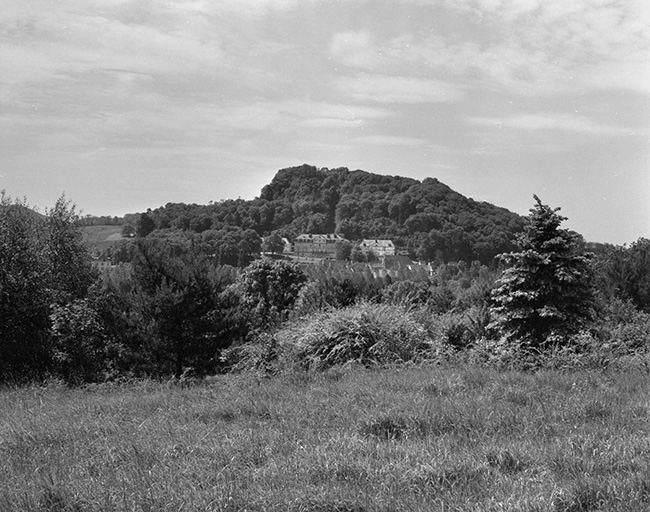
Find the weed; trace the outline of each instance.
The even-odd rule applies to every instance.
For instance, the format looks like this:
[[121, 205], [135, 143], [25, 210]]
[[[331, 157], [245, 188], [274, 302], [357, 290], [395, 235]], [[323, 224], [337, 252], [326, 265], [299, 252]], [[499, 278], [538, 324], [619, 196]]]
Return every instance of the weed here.
[[598, 400], [592, 400], [584, 406], [584, 415], [587, 420], [602, 420], [612, 415], [612, 411], [610, 406]]
[[528, 465], [521, 455], [513, 453], [507, 450], [501, 450], [499, 451], [491, 451], [487, 453], [486, 458], [488, 465], [495, 468], [504, 473], [516, 473], [524, 470]]
[[39, 500], [39, 512], [84, 512], [84, 508], [66, 493], [60, 490], [47, 486], [41, 492]]
[[421, 438], [427, 435], [430, 429], [428, 421], [418, 417], [412, 417], [395, 414], [387, 414], [363, 423], [358, 430], [363, 437], [370, 438], [375, 438], [382, 441], [386, 441], [393, 440], [397, 441], [409, 438]]
[[289, 509], [290, 512], [365, 512], [366, 508], [359, 504], [349, 501], [337, 499], [315, 498], [308, 498], [299, 501], [297, 504], [293, 504]]
[[555, 499], [554, 504], [554, 510], [557, 512], [586, 512], [600, 510], [607, 504], [607, 493], [600, 482], [582, 481], [568, 492], [562, 494]]

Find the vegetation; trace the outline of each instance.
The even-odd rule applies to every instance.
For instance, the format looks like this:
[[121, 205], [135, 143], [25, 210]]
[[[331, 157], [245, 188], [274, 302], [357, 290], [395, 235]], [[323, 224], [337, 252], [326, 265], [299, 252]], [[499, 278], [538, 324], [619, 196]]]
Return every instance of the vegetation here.
[[[470, 262], [476, 260], [489, 265], [497, 254], [513, 250], [512, 237], [523, 229], [523, 218], [507, 210], [466, 198], [432, 177], [421, 181], [395, 176], [383, 176], [344, 168], [328, 170], [305, 165], [298, 167], [281, 169], [255, 200], [226, 200], [206, 205], [173, 203], [139, 214], [137, 219], [128, 219], [140, 237], [185, 238], [202, 247], [222, 264], [245, 266], [259, 253], [263, 238], [273, 245], [263, 250], [273, 252], [278, 250], [278, 236], [292, 240], [301, 233], [339, 233], [352, 242], [367, 238], [392, 239], [398, 246], [419, 260], [445, 262], [464, 260]], [[352, 247], [341, 247], [339, 252], [341, 259], [350, 259]], [[116, 254], [107, 249], [106, 256], [118, 261]]]
[[648, 440], [650, 436], [648, 373], [638, 370], [519, 373], [458, 365], [454, 366], [368, 370], [357, 367], [316, 372], [294, 372], [261, 379], [254, 374], [224, 375], [199, 383], [188, 381], [122, 383], [71, 389], [53, 384], [0, 391], [1, 431], [0, 510], [101, 512], [130, 510], [171, 511], [427, 511], [610, 511], [643, 512], [650, 507]]
[[[538, 199], [518, 240], [521, 251], [502, 256], [512, 267], [501, 269], [475, 261], [403, 266], [389, 275], [377, 275], [368, 263], [351, 261], [301, 267], [282, 259], [258, 258], [261, 245], [254, 230], [222, 227], [220, 238], [210, 229], [189, 237], [178, 230], [154, 230], [119, 247], [127, 262], [98, 277], [91, 269], [88, 248], [81, 238], [79, 218], [64, 197], [43, 217], [3, 195], [1, 212], [0, 267], [0, 382], [39, 380], [55, 376], [72, 385], [125, 378], [203, 376], [248, 367], [276, 372], [287, 366], [323, 368], [351, 362], [382, 365], [397, 361], [445, 360], [452, 355], [498, 367], [525, 368], [541, 364], [548, 350], [566, 350], [569, 358], [578, 350], [606, 365], [617, 358], [647, 353], [650, 330], [647, 309], [650, 244], [641, 239], [629, 248], [602, 247], [597, 257], [588, 260], [580, 236], [559, 228], [563, 218]], [[140, 231], [155, 215], [149, 211], [133, 221]], [[232, 236], [238, 267], [222, 263], [236, 258], [225, 238]], [[366, 174], [338, 173], [365, 184]], [[279, 247], [278, 236], [270, 238], [270, 246]], [[264, 195], [275, 197], [272, 186]], [[392, 185], [401, 181], [385, 178]]]
[[360, 303], [351, 307], [315, 315], [304, 321], [295, 322], [277, 333], [276, 337], [287, 353], [292, 355], [295, 364], [300, 364], [311, 369], [322, 369], [354, 363], [365, 365], [384, 365], [409, 361], [425, 360], [434, 356], [434, 344], [423, 325], [414, 318], [404, 308], [380, 304]]
[[[116, 244], [112, 256], [119, 264], [102, 275], [94, 272], [75, 209], [64, 197], [42, 216], [2, 194], [0, 201], [0, 483], [0, 511], [89, 512], [126, 510], [285, 511], [306, 512], [455, 510], [582, 511], [610, 510], [641, 511], [650, 508], [648, 448], [650, 403], [650, 241], [641, 239], [629, 247], [599, 246], [591, 258], [580, 236], [559, 228], [563, 217], [538, 199], [526, 221], [461, 198], [433, 179], [424, 182], [338, 170], [304, 168], [281, 171], [256, 202], [226, 202], [206, 207], [168, 207], [134, 216], [114, 226], [134, 237]], [[342, 261], [302, 266], [277, 258], [281, 236], [305, 228], [392, 234], [432, 265], [403, 265], [387, 276], [356, 256], [350, 243], [336, 247]], [[455, 208], [460, 205], [487, 216], [483, 238]], [[507, 247], [500, 267], [484, 259], [498, 248]], [[436, 218], [439, 206], [450, 215]], [[85, 218], [85, 229], [99, 227]]]
[[73, 226], [76, 215], [74, 209], [62, 196], [45, 216], [33, 212], [23, 201], [12, 201], [3, 191], [0, 195], [0, 381], [21, 380], [39, 377], [52, 364], [49, 333], [50, 321], [50, 308], [82, 298], [95, 277], [90, 265], [90, 257], [82, 242], [80, 232]]
[[580, 248], [578, 236], [559, 227], [564, 218], [557, 213], [559, 209], [554, 209], [542, 204], [539, 198], [535, 196], [536, 205], [532, 210], [524, 232], [519, 239], [521, 252], [502, 255], [502, 260], [509, 266], [497, 282], [493, 293], [494, 305], [491, 311], [495, 317], [494, 324], [511, 340], [535, 348], [543, 347], [546, 343], [566, 341], [566, 335], [574, 334], [587, 327], [593, 316], [594, 299], [593, 272], [586, 253]]

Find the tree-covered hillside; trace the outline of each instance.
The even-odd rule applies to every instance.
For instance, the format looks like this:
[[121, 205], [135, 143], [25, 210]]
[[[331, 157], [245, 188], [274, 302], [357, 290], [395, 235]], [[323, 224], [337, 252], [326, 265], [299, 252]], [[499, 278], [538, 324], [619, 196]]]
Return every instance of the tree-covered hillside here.
[[[523, 218], [503, 208], [466, 198], [434, 178], [428, 178], [421, 182], [411, 178], [378, 175], [359, 170], [351, 171], [346, 168], [320, 169], [306, 164], [298, 167], [281, 169], [255, 200], [227, 200], [207, 205], [192, 205], [172, 203], [141, 215], [137, 228], [140, 236], [170, 236], [179, 230], [197, 233], [221, 247], [244, 241], [252, 247], [258, 243], [256, 239], [276, 233], [291, 239], [302, 233], [337, 233], [352, 241], [368, 238], [391, 238], [398, 247], [409, 251], [412, 256], [421, 260], [454, 261], [461, 260], [491, 263], [495, 255], [513, 250], [513, 237], [523, 229]], [[225, 255], [223, 261], [237, 264], [242, 252], [234, 251], [232, 255]]]

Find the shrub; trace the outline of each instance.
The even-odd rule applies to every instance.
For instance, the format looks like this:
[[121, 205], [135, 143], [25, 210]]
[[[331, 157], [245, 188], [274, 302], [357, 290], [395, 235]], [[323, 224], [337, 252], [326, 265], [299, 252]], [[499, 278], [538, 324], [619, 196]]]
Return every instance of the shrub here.
[[257, 372], [263, 374], [275, 374], [279, 369], [279, 351], [277, 341], [273, 335], [266, 333], [261, 333], [252, 341], [230, 347], [222, 351], [221, 358], [221, 362], [229, 369], [234, 372], [249, 371]]
[[434, 343], [428, 335], [424, 327], [416, 321], [408, 311], [398, 306], [361, 303], [350, 307], [316, 315], [300, 322], [296, 322], [276, 335], [285, 350], [292, 350], [300, 362], [309, 367], [326, 368], [332, 366], [355, 362], [366, 366], [418, 360], [433, 353]]

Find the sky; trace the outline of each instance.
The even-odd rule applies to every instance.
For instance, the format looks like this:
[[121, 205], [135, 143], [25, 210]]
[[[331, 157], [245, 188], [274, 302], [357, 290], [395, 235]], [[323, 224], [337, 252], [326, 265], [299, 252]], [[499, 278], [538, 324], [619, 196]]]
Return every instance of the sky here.
[[373, 173], [416, 178], [434, 177], [464, 195], [526, 215], [534, 203], [533, 194], [569, 218], [562, 226], [580, 232], [588, 241], [627, 244], [650, 235], [650, 1], [641, 0], [4, 0], [0, 15], [0, 189], [43, 210], [64, 194], [84, 215], [122, 215], [177, 202], [204, 204], [223, 199], [254, 199], [279, 169], [305, 163], [319, 167], [360, 169]]

